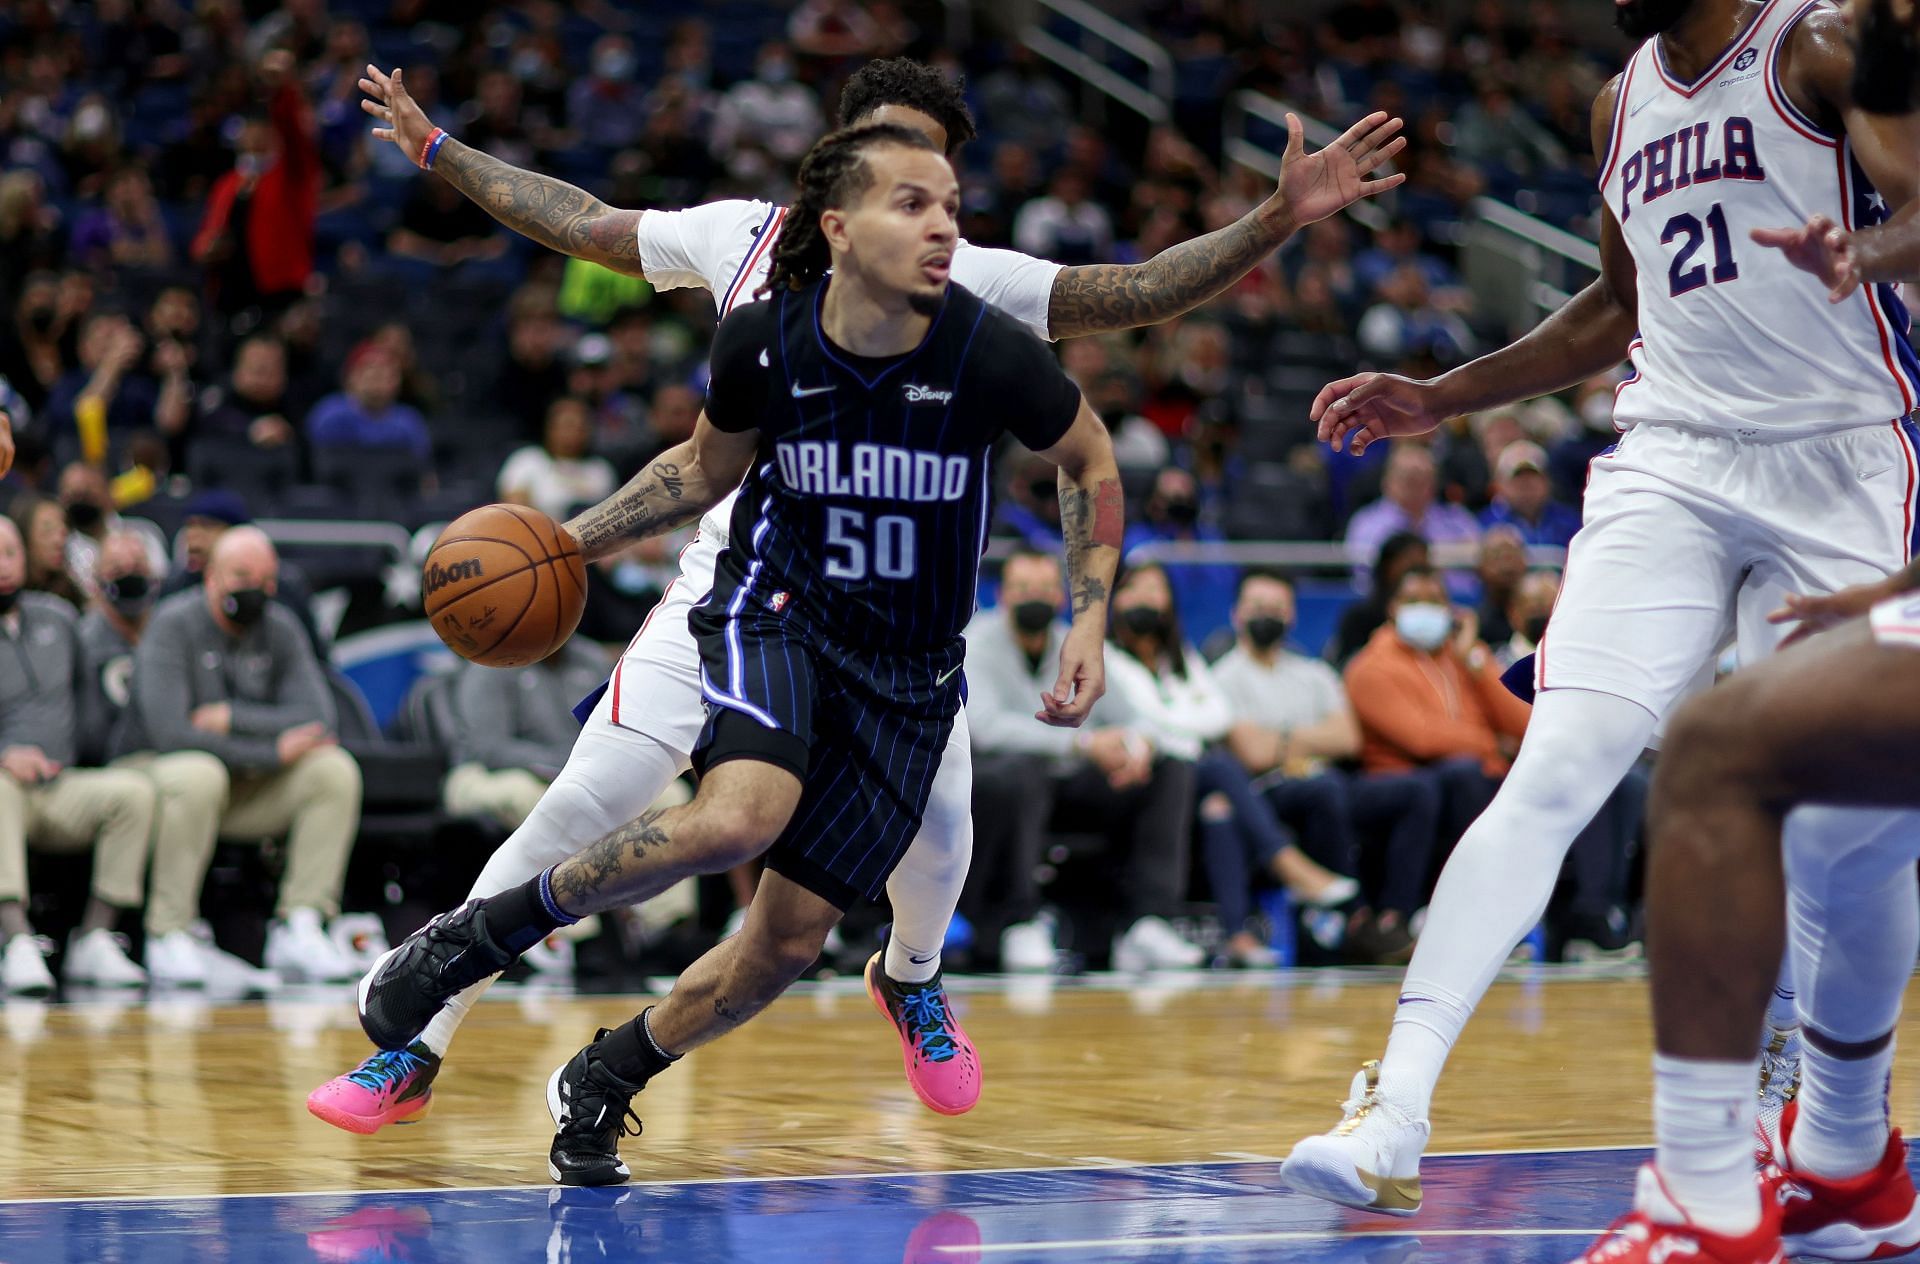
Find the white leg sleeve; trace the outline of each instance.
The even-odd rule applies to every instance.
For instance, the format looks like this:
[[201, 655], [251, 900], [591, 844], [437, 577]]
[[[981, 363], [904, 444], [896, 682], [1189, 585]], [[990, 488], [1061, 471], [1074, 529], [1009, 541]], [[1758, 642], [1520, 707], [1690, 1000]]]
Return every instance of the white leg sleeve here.
[[919, 832], [888, 880], [887, 890], [894, 917], [885, 964], [888, 975], [902, 982], [923, 982], [939, 969], [939, 955], [968, 871], [972, 847], [970, 739], [963, 710], [958, 716], [935, 778]]

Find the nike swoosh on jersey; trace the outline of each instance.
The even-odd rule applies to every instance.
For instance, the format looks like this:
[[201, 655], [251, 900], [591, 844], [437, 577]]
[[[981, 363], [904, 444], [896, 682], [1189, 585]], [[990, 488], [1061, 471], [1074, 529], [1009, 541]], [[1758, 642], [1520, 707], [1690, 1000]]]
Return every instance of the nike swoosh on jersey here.
[[791, 388], [792, 397], [797, 399], [834, 391], [838, 385], [832, 384], [823, 386], [803, 388], [795, 382]]
[[766, 368], [770, 367], [769, 353], [767, 349], [763, 348], [758, 357], [758, 362], [761, 367]]
[[963, 664], [957, 664], [946, 672], [940, 675], [936, 679], [936, 685], [942, 685], [956, 673], [960, 670]]

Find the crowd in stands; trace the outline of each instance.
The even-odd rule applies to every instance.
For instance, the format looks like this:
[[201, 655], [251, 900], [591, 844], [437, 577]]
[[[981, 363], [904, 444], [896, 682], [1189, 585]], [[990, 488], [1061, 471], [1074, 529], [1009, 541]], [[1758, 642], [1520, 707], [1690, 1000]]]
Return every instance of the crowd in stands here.
[[[1067, 263], [1137, 260], [1236, 218], [1269, 189], [1258, 174], [1220, 161], [1219, 101], [1245, 88], [1340, 125], [1380, 107], [1409, 120], [1408, 181], [1376, 233], [1343, 216], [1313, 225], [1213, 304], [1158, 328], [1061, 344], [1063, 362], [1114, 434], [1129, 492], [1127, 550], [1224, 541], [1345, 541], [1355, 587], [1326, 644], [1298, 643], [1300, 585], [1282, 573], [1135, 558], [1116, 596], [1111, 694], [1086, 732], [1047, 731], [1029, 719], [1061, 631], [1054, 479], [1019, 450], [1005, 452], [993, 533], [1010, 557], [969, 636], [979, 844], [964, 903], [981, 964], [1035, 970], [1058, 962], [1060, 892], [1107, 875], [1111, 939], [1075, 941], [1091, 960], [1166, 969], [1207, 960], [1188, 915], [1202, 897], [1217, 908], [1219, 960], [1269, 963], [1268, 888], [1285, 891], [1327, 960], [1404, 961], [1439, 862], [1511, 759], [1527, 714], [1498, 678], [1537, 641], [1556, 583], [1525, 550], [1562, 548], [1576, 528], [1584, 462], [1611, 441], [1611, 379], [1347, 457], [1314, 443], [1306, 405], [1323, 383], [1368, 366], [1425, 376], [1507, 336], [1478, 322], [1456, 252], [1470, 199], [1489, 192], [1577, 229], [1592, 211], [1587, 103], [1622, 49], [1580, 45], [1553, 6], [1479, 1], [1457, 25], [1417, 0], [1340, 0], [1309, 15], [1246, 0], [1152, 0], [1137, 17], [1177, 62], [1173, 122], [1128, 133], [1082, 122], [1080, 89], [1016, 41], [984, 28], [964, 51], [942, 46], [943, 6], [906, 0], [441, 3], [437, 0], [22, 0], [0, 8], [0, 390], [19, 447], [0, 533], [0, 746], [0, 930], [8, 988], [46, 981], [27, 880], [27, 850], [94, 849], [92, 894], [63, 957], [70, 980], [126, 983], [140, 973], [117, 931], [141, 932], [155, 981], [264, 977], [213, 948], [198, 902], [216, 843], [274, 840], [284, 867], [263, 964], [284, 977], [347, 977], [366, 948], [327, 931], [339, 912], [362, 782], [327, 659], [342, 616], [251, 522], [280, 518], [393, 520], [411, 531], [495, 498], [565, 516], [691, 433], [702, 400], [712, 301], [543, 252], [371, 134], [357, 84], [366, 62], [401, 68], [414, 99], [470, 146], [575, 181], [617, 206], [676, 207], [731, 195], [785, 200], [794, 163], [831, 118], [839, 83], [867, 58], [909, 54], [968, 77], [981, 136], [961, 155], [965, 235]], [[565, 757], [573, 723], [558, 700], [585, 693], [673, 576], [674, 542], [656, 539], [597, 565], [581, 638], [560, 657], [523, 673], [463, 672], [445, 702], [461, 715], [442, 807], [512, 828]], [[1618, 948], [1638, 790], [1628, 785], [1576, 860], [1569, 930]], [[417, 616], [375, 585], [356, 626]], [[1478, 568], [1435, 574], [1428, 544], [1478, 549]]]

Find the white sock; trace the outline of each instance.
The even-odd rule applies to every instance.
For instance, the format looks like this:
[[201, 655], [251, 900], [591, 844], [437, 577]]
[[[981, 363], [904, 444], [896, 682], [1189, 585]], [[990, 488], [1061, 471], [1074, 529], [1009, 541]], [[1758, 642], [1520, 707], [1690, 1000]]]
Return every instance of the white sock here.
[[1794, 984], [1792, 952], [1783, 955], [1780, 974], [1768, 1007], [1767, 1022], [1769, 1041], [1782, 1036], [1790, 1036], [1798, 1031], [1800, 1023], [1797, 997]]
[[[1556, 885], [1566, 852], [1643, 750], [1656, 724], [1653, 714], [1635, 702], [1587, 690], [1555, 689], [1539, 694], [1516, 762], [1491, 804], [1465, 834], [1443, 869], [1401, 993], [1435, 1003], [1401, 1007], [1382, 1068], [1382, 1089], [1393, 1084], [1393, 1100], [1416, 1118], [1427, 1118], [1433, 1092], [1455, 1037], [1514, 947], [1536, 926]], [[1401, 1039], [1400, 1028], [1417, 1011], [1435, 1040], [1412, 1033]]]
[[1654, 1055], [1656, 1166], [1674, 1200], [1694, 1224], [1712, 1232], [1736, 1236], [1750, 1233], [1760, 1222], [1761, 1208], [1752, 1155], [1757, 1113], [1758, 1060], [1714, 1061]]
[[[645, 812], [687, 766], [687, 757], [650, 737], [609, 722], [610, 698], [603, 697], [575, 744], [565, 766], [522, 825], [495, 851], [470, 891], [470, 898], [492, 896], [526, 881]], [[422, 1033], [421, 1040], [437, 1054], [444, 1057], [460, 1024], [497, 976], [477, 982], [452, 998]]]
[[955, 737], [945, 748], [918, 834], [888, 879], [887, 891], [894, 917], [882, 966], [889, 977], [901, 983], [926, 982], [941, 968], [941, 951], [969, 868], [973, 839], [971, 808], [971, 766], [964, 726], [956, 723]]
[[1854, 1177], [1870, 1170], [1881, 1161], [1890, 1134], [1888, 1096], [1895, 1041], [1889, 1039], [1884, 1048], [1863, 1058], [1841, 1059], [1822, 1050], [1825, 1041], [1816, 1036], [1804, 1044], [1798, 1115], [1789, 1143], [1789, 1162], [1793, 1170], [1830, 1180]]

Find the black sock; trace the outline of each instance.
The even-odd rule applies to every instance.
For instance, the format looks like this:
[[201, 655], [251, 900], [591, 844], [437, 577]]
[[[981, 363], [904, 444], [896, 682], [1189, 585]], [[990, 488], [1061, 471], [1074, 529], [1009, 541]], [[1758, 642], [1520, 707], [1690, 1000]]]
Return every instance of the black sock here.
[[626, 1083], [643, 1086], [654, 1076], [679, 1060], [679, 1056], [666, 1053], [652, 1037], [648, 1023], [650, 1008], [632, 1020], [611, 1031], [595, 1043], [594, 1054], [606, 1069]]
[[560, 927], [580, 920], [566, 914], [552, 899], [549, 882], [550, 868], [523, 885], [484, 900], [487, 930], [495, 942], [518, 955], [547, 937]]

